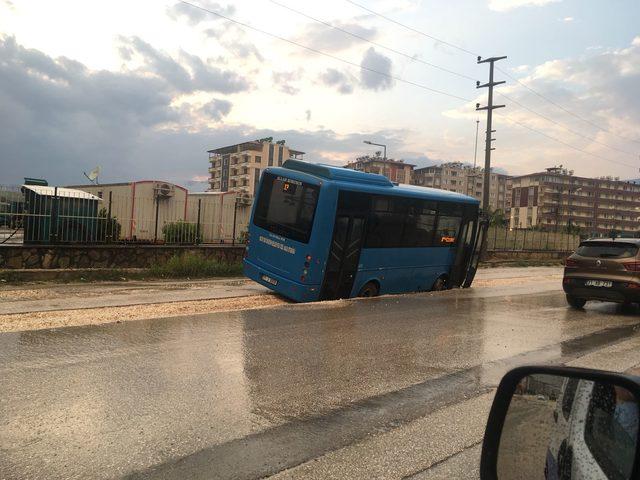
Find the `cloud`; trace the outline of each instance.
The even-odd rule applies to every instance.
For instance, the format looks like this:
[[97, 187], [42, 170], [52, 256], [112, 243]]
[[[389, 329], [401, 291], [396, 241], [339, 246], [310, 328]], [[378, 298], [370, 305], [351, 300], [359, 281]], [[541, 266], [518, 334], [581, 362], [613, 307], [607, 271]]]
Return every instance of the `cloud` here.
[[245, 31], [232, 22], [224, 21], [213, 27], [207, 29], [203, 32], [208, 38], [215, 39], [221, 46], [234, 55], [243, 59], [248, 59], [252, 57], [261, 63], [265, 59], [255, 44], [250, 41]]
[[[25, 48], [11, 36], [0, 36], [0, 112], [0, 169], [5, 182], [19, 182], [23, 176], [45, 177], [58, 184], [83, 182], [81, 171], [98, 164], [104, 166], [105, 178], [125, 180], [160, 174], [151, 157], [147, 157], [149, 146], [142, 144], [144, 137], [155, 142], [171, 129], [204, 128], [198, 119], [205, 115], [207, 121], [218, 121], [230, 112], [232, 103], [220, 98], [212, 99], [198, 111], [187, 106], [173, 107], [175, 96], [181, 94], [175, 86], [182, 77], [166, 75], [149, 75], [144, 69], [120, 72], [89, 69], [80, 63], [64, 57], [52, 58], [38, 50]], [[156, 160], [170, 163], [182, 158], [182, 152], [170, 148], [171, 154], [164, 153]], [[190, 81], [197, 83], [207, 83], [194, 74]]]
[[[318, 50], [334, 52], [347, 49], [362, 41], [349, 35], [321, 24], [315, 23], [309, 23], [304, 30], [296, 39], [296, 40]], [[337, 27], [369, 40], [376, 38], [378, 33], [376, 28], [367, 28], [355, 23], [348, 23], [336, 21], [329, 23]]]
[[567, 23], [572, 22], [574, 21], [574, 17], [568, 16], [569, 17], [564, 17], [562, 21]]
[[201, 113], [210, 118], [216, 121], [220, 121], [222, 118], [230, 113], [232, 106], [232, 102], [222, 99], [215, 99], [205, 104], [201, 109]]
[[243, 77], [232, 71], [223, 69], [204, 61], [200, 57], [181, 51], [178, 60], [163, 52], [156, 49], [148, 43], [138, 37], [134, 36], [129, 38], [120, 37], [121, 46], [119, 51], [123, 56], [123, 60], [130, 61], [139, 56], [142, 64], [140, 70], [157, 76], [165, 80], [178, 91], [184, 93], [191, 93], [197, 91], [228, 93], [235, 93], [248, 90], [251, 84]]
[[339, 93], [344, 94], [351, 94], [353, 91], [353, 85], [349, 78], [345, 73], [333, 68], [329, 68], [324, 72], [320, 75], [320, 81], [324, 84], [328, 86], [335, 87]]
[[548, 4], [557, 2], [562, 0], [489, 0], [489, 9], [500, 12], [505, 12], [514, 9], [522, 7], [535, 6], [543, 6]]
[[529, 71], [530, 70], [530, 66], [528, 65], [518, 65], [520, 66], [513, 67], [511, 70], [516, 73], [524, 73]]
[[293, 70], [295, 71], [273, 72], [272, 77], [274, 83], [280, 91], [286, 94], [291, 95], [295, 95], [299, 93], [300, 89], [293, 84], [300, 79], [302, 74], [301, 70]]
[[[166, 10], [169, 17], [175, 20], [185, 20], [189, 25], [194, 26], [206, 21], [211, 21], [220, 20], [220, 18], [202, 9], [179, 2], [177, 2]], [[220, 13], [221, 15], [229, 16], [235, 14], [235, 7], [232, 5], [222, 6], [221, 4], [207, 0], [199, 0], [197, 4], [205, 9]]]
[[[186, 185], [199, 190], [206, 187], [198, 182], [207, 175], [208, 161], [206, 151], [213, 148], [269, 136], [286, 139], [288, 144], [307, 153], [307, 160], [341, 165], [363, 153], [362, 141], [368, 138], [384, 138], [396, 156], [403, 156], [406, 132], [389, 130], [341, 135], [330, 129], [307, 130], [282, 130], [258, 129], [250, 125], [220, 123], [232, 108], [231, 101], [216, 97], [197, 107], [183, 104], [174, 107], [175, 99], [181, 95], [174, 85], [186, 79], [177, 73], [173, 76], [156, 74], [147, 63], [143, 68], [118, 72], [91, 69], [68, 58], [52, 58], [40, 51], [19, 46], [14, 37], [0, 37], [0, 153], [0, 168], [3, 183], [18, 183], [26, 176], [46, 178], [53, 184], [61, 185], [85, 182], [82, 172], [98, 164], [103, 167], [102, 182], [125, 181], [152, 177]], [[158, 71], [176, 69], [175, 64], [159, 62]], [[217, 122], [199, 121], [205, 115]], [[305, 112], [306, 118], [310, 119], [311, 112]]]
[[392, 71], [392, 63], [391, 59], [375, 51], [374, 47], [370, 47], [365, 53], [361, 62], [361, 84], [363, 88], [377, 91], [380, 90], [386, 90], [392, 87], [393, 83], [393, 79], [387, 76], [381, 75], [370, 70], [374, 70], [380, 72], [386, 75], [391, 75]]

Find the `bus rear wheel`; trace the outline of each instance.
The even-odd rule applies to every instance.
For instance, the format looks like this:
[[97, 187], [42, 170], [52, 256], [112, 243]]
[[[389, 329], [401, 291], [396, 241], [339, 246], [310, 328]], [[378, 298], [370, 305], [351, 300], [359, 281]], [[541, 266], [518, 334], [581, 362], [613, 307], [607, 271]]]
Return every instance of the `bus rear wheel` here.
[[374, 282], [368, 282], [361, 288], [358, 294], [358, 297], [374, 297], [379, 295], [379, 289], [378, 285]]
[[447, 278], [443, 276], [440, 276], [434, 283], [431, 289], [431, 291], [442, 291], [448, 289], [448, 285]]

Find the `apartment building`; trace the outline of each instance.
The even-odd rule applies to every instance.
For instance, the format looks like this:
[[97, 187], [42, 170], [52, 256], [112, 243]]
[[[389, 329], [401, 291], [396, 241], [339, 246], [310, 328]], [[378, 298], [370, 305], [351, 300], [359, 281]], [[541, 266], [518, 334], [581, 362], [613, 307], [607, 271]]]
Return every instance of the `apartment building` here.
[[512, 197], [512, 206], [510, 218], [510, 228], [528, 228], [537, 226], [550, 230], [555, 230], [569, 226], [576, 226], [593, 235], [607, 234], [614, 230], [629, 233], [634, 233], [640, 230], [638, 220], [640, 216], [640, 185], [611, 177], [589, 178], [574, 176], [573, 171], [560, 167], [547, 168], [544, 172], [530, 174], [513, 178]]
[[[413, 181], [414, 185], [442, 189], [463, 194], [474, 197], [483, 202], [483, 195], [484, 169], [467, 165], [460, 162], [451, 162], [440, 165], [421, 168], [414, 171]], [[489, 203], [492, 211], [498, 209], [508, 213], [511, 207], [511, 177], [506, 175], [492, 172], [490, 180], [490, 198]]]
[[347, 168], [368, 173], [382, 174], [388, 178], [393, 182], [411, 184], [413, 170], [415, 165], [406, 163], [402, 160], [384, 159], [381, 157], [374, 157], [367, 156], [358, 158], [344, 167]]
[[281, 166], [285, 160], [290, 158], [302, 160], [304, 152], [292, 149], [282, 140], [274, 143], [271, 137], [262, 139], [219, 148], [208, 151], [210, 166], [209, 191], [218, 192], [241, 191], [253, 196], [259, 181], [262, 170], [270, 166]]

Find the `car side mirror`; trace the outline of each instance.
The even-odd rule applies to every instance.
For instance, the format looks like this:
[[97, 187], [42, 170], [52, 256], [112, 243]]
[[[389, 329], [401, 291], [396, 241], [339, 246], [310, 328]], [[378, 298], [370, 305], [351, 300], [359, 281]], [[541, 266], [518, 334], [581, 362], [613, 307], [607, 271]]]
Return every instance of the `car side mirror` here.
[[480, 470], [482, 480], [544, 479], [549, 480], [584, 479], [612, 479], [627, 480], [640, 478], [639, 456], [640, 379], [625, 375], [593, 370], [563, 367], [520, 367], [507, 373], [500, 383], [490, 413], [483, 443]]

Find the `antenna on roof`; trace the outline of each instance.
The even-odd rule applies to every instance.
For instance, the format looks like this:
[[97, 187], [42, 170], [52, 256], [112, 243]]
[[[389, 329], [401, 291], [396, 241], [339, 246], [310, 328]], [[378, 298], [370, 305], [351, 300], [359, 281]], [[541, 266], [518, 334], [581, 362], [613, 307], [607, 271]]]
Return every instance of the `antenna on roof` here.
[[101, 172], [101, 168], [100, 166], [96, 166], [88, 175], [85, 171], [83, 173], [88, 180], [94, 184], [98, 185], [98, 177]]

